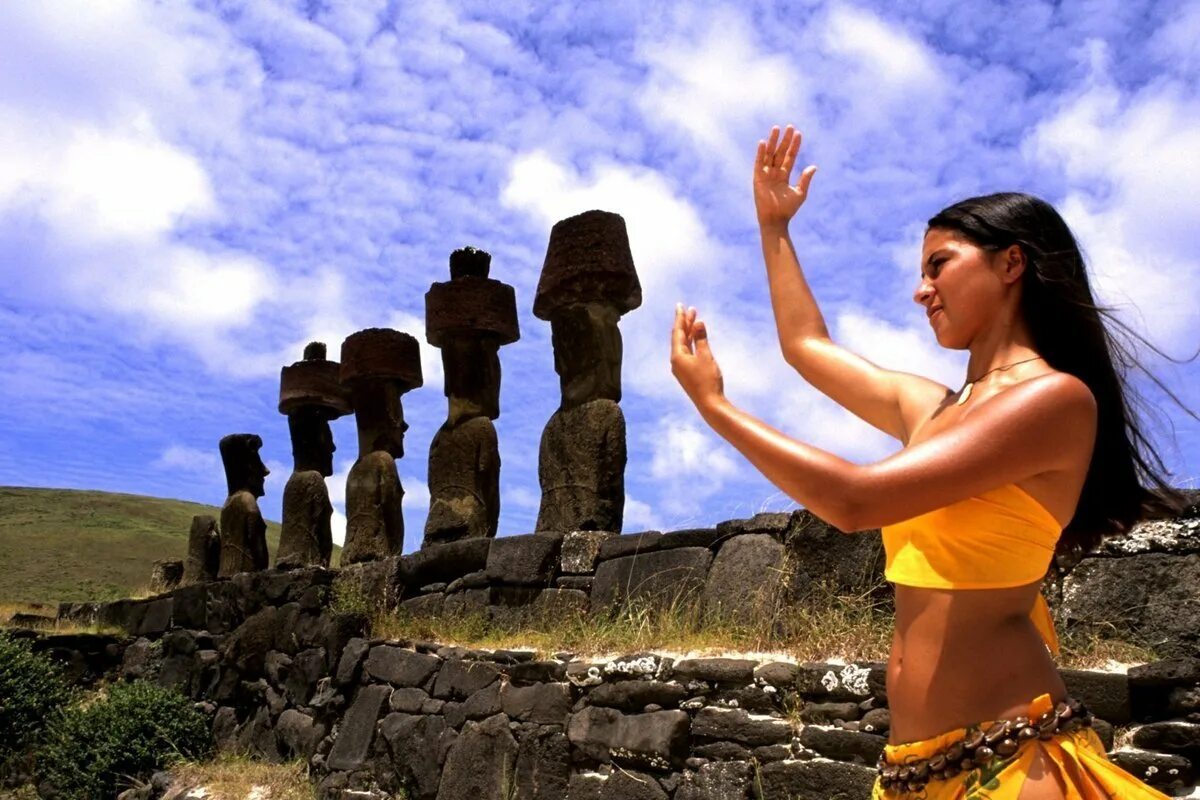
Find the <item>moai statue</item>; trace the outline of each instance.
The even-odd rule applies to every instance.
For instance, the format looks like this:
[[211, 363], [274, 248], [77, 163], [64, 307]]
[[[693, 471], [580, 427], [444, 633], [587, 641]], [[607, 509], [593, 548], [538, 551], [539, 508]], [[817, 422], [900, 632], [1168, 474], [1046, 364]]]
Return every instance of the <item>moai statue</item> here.
[[426, 341], [441, 349], [445, 384], [444, 390], [449, 406], [448, 418], [435, 435], [430, 448], [428, 471], [430, 505], [422, 546], [475, 537], [495, 537], [500, 507], [499, 486], [500, 459], [493, 419], [498, 418], [501, 369], [497, 348], [520, 339], [514, 288], [488, 277], [491, 255], [471, 247], [454, 251], [450, 258], [450, 282], [434, 282], [426, 296]]
[[195, 515], [192, 520], [189, 536], [187, 556], [184, 564], [183, 585], [188, 585], [216, 580], [220, 565], [220, 539], [216, 519], [209, 515]]
[[626, 456], [626, 427], [620, 408], [622, 345], [618, 322], [621, 315], [641, 305], [641, 289], [630, 250], [624, 219], [615, 213], [592, 210], [554, 224], [533, 306], [534, 315], [551, 323], [555, 368], [560, 377], [562, 403], [545, 427], [540, 443], [539, 476], [542, 495], [536, 531], [604, 530], [620, 532], [622, 526]]
[[266, 526], [257, 503], [257, 498], [263, 496], [265, 478], [269, 473], [259, 453], [263, 441], [257, 434], [229, 434], [220, 440], [219, 446], [226, 474], [229, 494], [220, 514], [220, 533], [221, 537], [219, 577], [228, 577], [241, 572], [258, 571], [268, 568], [269, 560], [265, 536]]
[[423, 385], [419, 345], [414, 337], [396, 330], [375, 328], [353, 333], [343, 343], [341, 349], [340, 379], [349, 389], [358, 432], [359, 457], [349, 472], [346, 490], [347, 531], [341, 559], [343, 565], [385, 558], [402, 553], [404, 532], [401, 504], [403, 493], [395, 461], [403, 456], [403, 439], [407, 426], [403, 418], [401, 394]]
[[326, 345], [314, 341], [304, 349], [303, 360], [281, 369], [279, 411], [287, 415], [294, 459], [294, 470], [285, 487], [283, 495], [282, 526], [275, 567], [288, 568], [311, 565], [329, 566], [332, 547], [330, 520], [333, 511], [324, 478], [333, 474], [333, 454], [336, 449], [329, 424], [331, 420], [350, 412], [349, 394], [339, 381], [339, 363], [326, 359]]

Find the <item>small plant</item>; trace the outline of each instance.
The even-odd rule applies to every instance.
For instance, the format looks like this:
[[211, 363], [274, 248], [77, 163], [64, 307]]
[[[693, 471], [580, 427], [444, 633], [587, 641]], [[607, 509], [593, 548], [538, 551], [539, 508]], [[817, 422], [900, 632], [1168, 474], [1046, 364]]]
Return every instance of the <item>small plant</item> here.
[[34, 653], [28, 642], [0, 632], [0, 779], [8, 778], [42, 737], [45, 727], [71, 699], [71, 690], [63, 680], [58, 666], [45, 655]]
[[38, 755], [37, 771], [40, 778], [52, 787], [57, 796], [74, 800], [96, 800], [113, 797], [136, 780], [144, 780], [153, 772], [181, 759], [205, 755], [210, 750], [210, 736], [207, 721], [188, 699], [177, 692], [150, 683], [136, 682], [111, 686], [106, 695], [70, 709], [51, 724]]
[[337, 613], [357, 614], [367, 616], [373, 610], [371, 601], [360, 582], [348, 576], [340, 575], [334, 580], [331, 589], [330, 609]]
[[314, 800], [317, 796], [316, 788], [310, 783], [307, 764], [303, 760], [274, 764], [253, 760], [243, 755], [224, 754], [210, 761], [186, 762], [172, 767], [172, 792], [177, 787], [204, 788], [208, 797], [214, 800], [239, 800], [250, 797], [268, 797], [272, 800]]

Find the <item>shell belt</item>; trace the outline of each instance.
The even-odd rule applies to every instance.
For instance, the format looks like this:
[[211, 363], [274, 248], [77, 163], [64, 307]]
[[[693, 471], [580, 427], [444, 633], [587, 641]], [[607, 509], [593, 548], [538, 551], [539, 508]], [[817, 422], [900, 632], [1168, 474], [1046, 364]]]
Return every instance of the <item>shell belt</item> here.
[[882, 753], [877, 764], [882, 788], [887, 789], [914, 792], [918, 791], [930, 780], [949, 779], [963, 772], [987, 765], [994, 760], [1006, 758], [1016, 753], [1022, 742], [1036, 738], [1047, 741], [1060, 732], [1066, 732], [1093, 725], [1093, 716], [1081, 702], [1072, 698], [1068, 698], [1034, 720], [1026, 716], [994, 722], [985, 730], [978, 728], [969, 729], [966, 736], [925, 759], [902, 765], [889, 763]]

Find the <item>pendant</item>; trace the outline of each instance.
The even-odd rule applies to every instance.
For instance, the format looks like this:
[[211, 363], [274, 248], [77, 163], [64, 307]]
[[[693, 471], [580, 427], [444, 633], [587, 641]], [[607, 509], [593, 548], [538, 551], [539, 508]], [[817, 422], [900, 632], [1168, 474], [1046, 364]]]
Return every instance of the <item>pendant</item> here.
[[964, 404], [970, 397], [973, 386], [973, 383], [967, 383], [961, 391], [959, 399], [956, 401], [956, 405], [960, 406]]

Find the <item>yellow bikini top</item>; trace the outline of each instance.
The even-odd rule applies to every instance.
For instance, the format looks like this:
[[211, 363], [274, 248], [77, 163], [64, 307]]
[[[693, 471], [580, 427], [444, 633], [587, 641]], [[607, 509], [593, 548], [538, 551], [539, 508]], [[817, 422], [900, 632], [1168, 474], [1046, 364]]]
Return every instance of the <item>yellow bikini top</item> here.
[[[1050, 564], [1062, 527], [1048, 510], [1016, 484], [1009, 484], [881, 529], [886, 555], [885, 578], [894, 583], [922, 588], [961, 589], [1005, 588], [1029, 584], [1043, 578]], [[1058, 656], [1059, 647], [1051, 613], [1040, 591], [1030, 615], [1052, 655]]]

